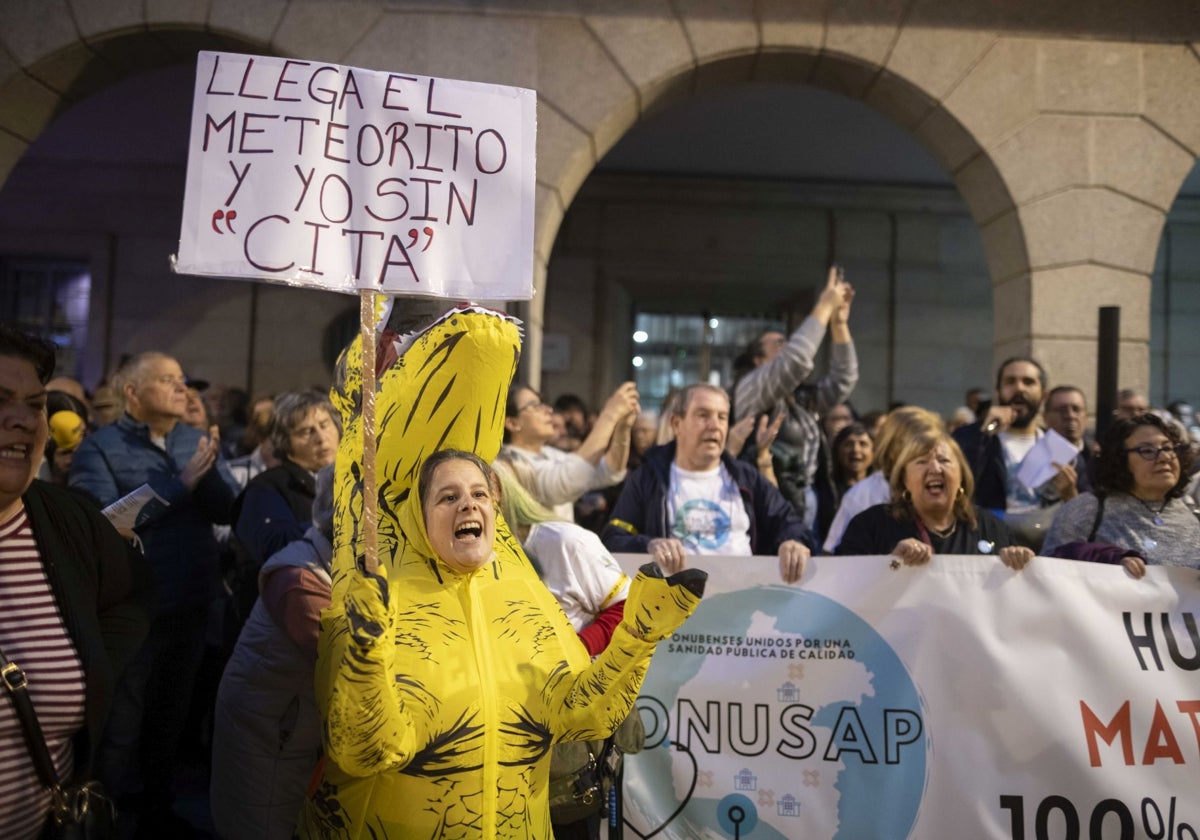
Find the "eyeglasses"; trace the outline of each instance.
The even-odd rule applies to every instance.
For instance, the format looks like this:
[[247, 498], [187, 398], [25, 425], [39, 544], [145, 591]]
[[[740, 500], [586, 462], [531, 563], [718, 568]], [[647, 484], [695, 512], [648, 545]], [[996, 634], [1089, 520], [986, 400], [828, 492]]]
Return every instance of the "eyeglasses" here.
[[186, 378], [173, 376], [174, 375], [165, 374], [151, 378], [153, 382], [172, 388], [177, 387], [186, 387]]
[[1126, 453], [1133, 454], [1135, 453], [1144, 460], [1151, 462], [1157, 461], [1161, 455], [1172, 455], [1179, 459], [1190, 448], [1189, 444], [1168, 444], [1157, 447], [1147, 444], [1125, 449]]
[[527, 410], [530, 409], [538, 410], [549, 407], [539, 399], [538, 399], [518, 407], [517, 412], [518, 414]]

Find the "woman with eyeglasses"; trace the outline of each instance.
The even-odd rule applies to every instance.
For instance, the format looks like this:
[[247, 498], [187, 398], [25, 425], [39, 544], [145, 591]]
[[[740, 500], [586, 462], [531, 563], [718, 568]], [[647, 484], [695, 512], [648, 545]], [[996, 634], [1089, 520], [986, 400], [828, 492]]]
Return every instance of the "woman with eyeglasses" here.
[[610, 396], [588, 435], [575, 452], [564, 452], [549, 445], [556, 435], [553, 423], [551, 406], [543, 402], [540, 395], [527, 385], [515, 383], [510, 386], [506, 402], [502, 453], [511, 461], [520, 480], [538, 502], [548, 507], [566, 521], [575, 521], [573, 503], [590, 490], [596, 490], [613, 485], [624, 479], [630, 447], [631, 428], [640, 410], [636, 385], [627, 381]]
[[[1115, 420], [1104, 435], [1095, 468], [1095, 492], [1081, 494], [1061, 507], [1047, 535], [1043, 554], [1120, 561], [1135, 578], [1143, 576], [1146, 564], [1200, 567], [1200, 520], [1182, 499], [1187, 486], [1192, 459], [1191, 447], [1174, 426], [1154, 414], [1146, 413]], [[1113, 552], [1102, 554], [1084, 547], [1096, 543], [1118, 547], [1124, 556]]]

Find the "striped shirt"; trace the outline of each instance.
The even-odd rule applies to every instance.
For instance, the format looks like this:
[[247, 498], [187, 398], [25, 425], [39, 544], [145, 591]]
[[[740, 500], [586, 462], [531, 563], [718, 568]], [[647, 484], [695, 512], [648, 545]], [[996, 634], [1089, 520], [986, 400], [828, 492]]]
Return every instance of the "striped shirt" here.
[[[68, 778], [74, 768], [71, 738], [84, 724], [85, 685], [82, 664], [67, 631], [44, 569], [24, 507], [14, 517], [0, 525], [0, 649], [26, 673], [30, 696], [60, 778]], [[38, 838], [49, 809], [50, 796], [37, 777], [12, 700], [6, 689], [0, 688], [0, 747], [0, 838]]]

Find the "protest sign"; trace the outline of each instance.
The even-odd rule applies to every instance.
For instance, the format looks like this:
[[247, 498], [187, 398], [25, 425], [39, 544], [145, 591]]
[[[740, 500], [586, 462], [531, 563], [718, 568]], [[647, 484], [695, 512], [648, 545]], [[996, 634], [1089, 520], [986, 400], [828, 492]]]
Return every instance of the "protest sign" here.
[[526, 300], [532, 295], [536, 94], [528, 89], [353, 68], [321, 62], [203, 51], [198, 58], [182, 228], [175, 268], [181, 273], [264, 280], [343, 292], [365, 289], [395, 294], [478, 300]]
[[[671, 838], [1004, 838], [1197, 840], [1200, 835], [1200, 800], [1194, 792], [1200, 758], [1200, 633], [1200, 584], [1196, 570], [1152, 566], [1141, 581], [1117, 567], [1037, 557], [1019, 574], [992, 558], [937, 556], [929, 566], [893, 569], [887, 557], [814, 557], [800, 586], [782, 585], [775, 558], [689, 558], [712, 576], [695, 615], [656, 651], [638, 702], [647, 731], [646, 750], [626, 759], [624, 801], [625, 836]], [[617, 556], [628, 573], [647, 560], [645, 555]]]

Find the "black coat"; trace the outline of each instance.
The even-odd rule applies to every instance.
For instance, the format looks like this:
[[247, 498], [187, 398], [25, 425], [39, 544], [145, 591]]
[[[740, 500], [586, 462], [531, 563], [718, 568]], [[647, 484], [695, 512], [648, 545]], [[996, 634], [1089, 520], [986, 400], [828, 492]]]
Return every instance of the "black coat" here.
[[90, 777], [92, 765], [111, 706], [115, 684], [126, 663], [134, 656], [150, 628], [153, 600], [153, 575], [144, 557], [125, 540], [98, 510], [77, 493], [35, 480], [22, 497], [43, 565], [70, 638], [80, 658], [86, 678], [85, 725], [75, 738], [75, 779]]

